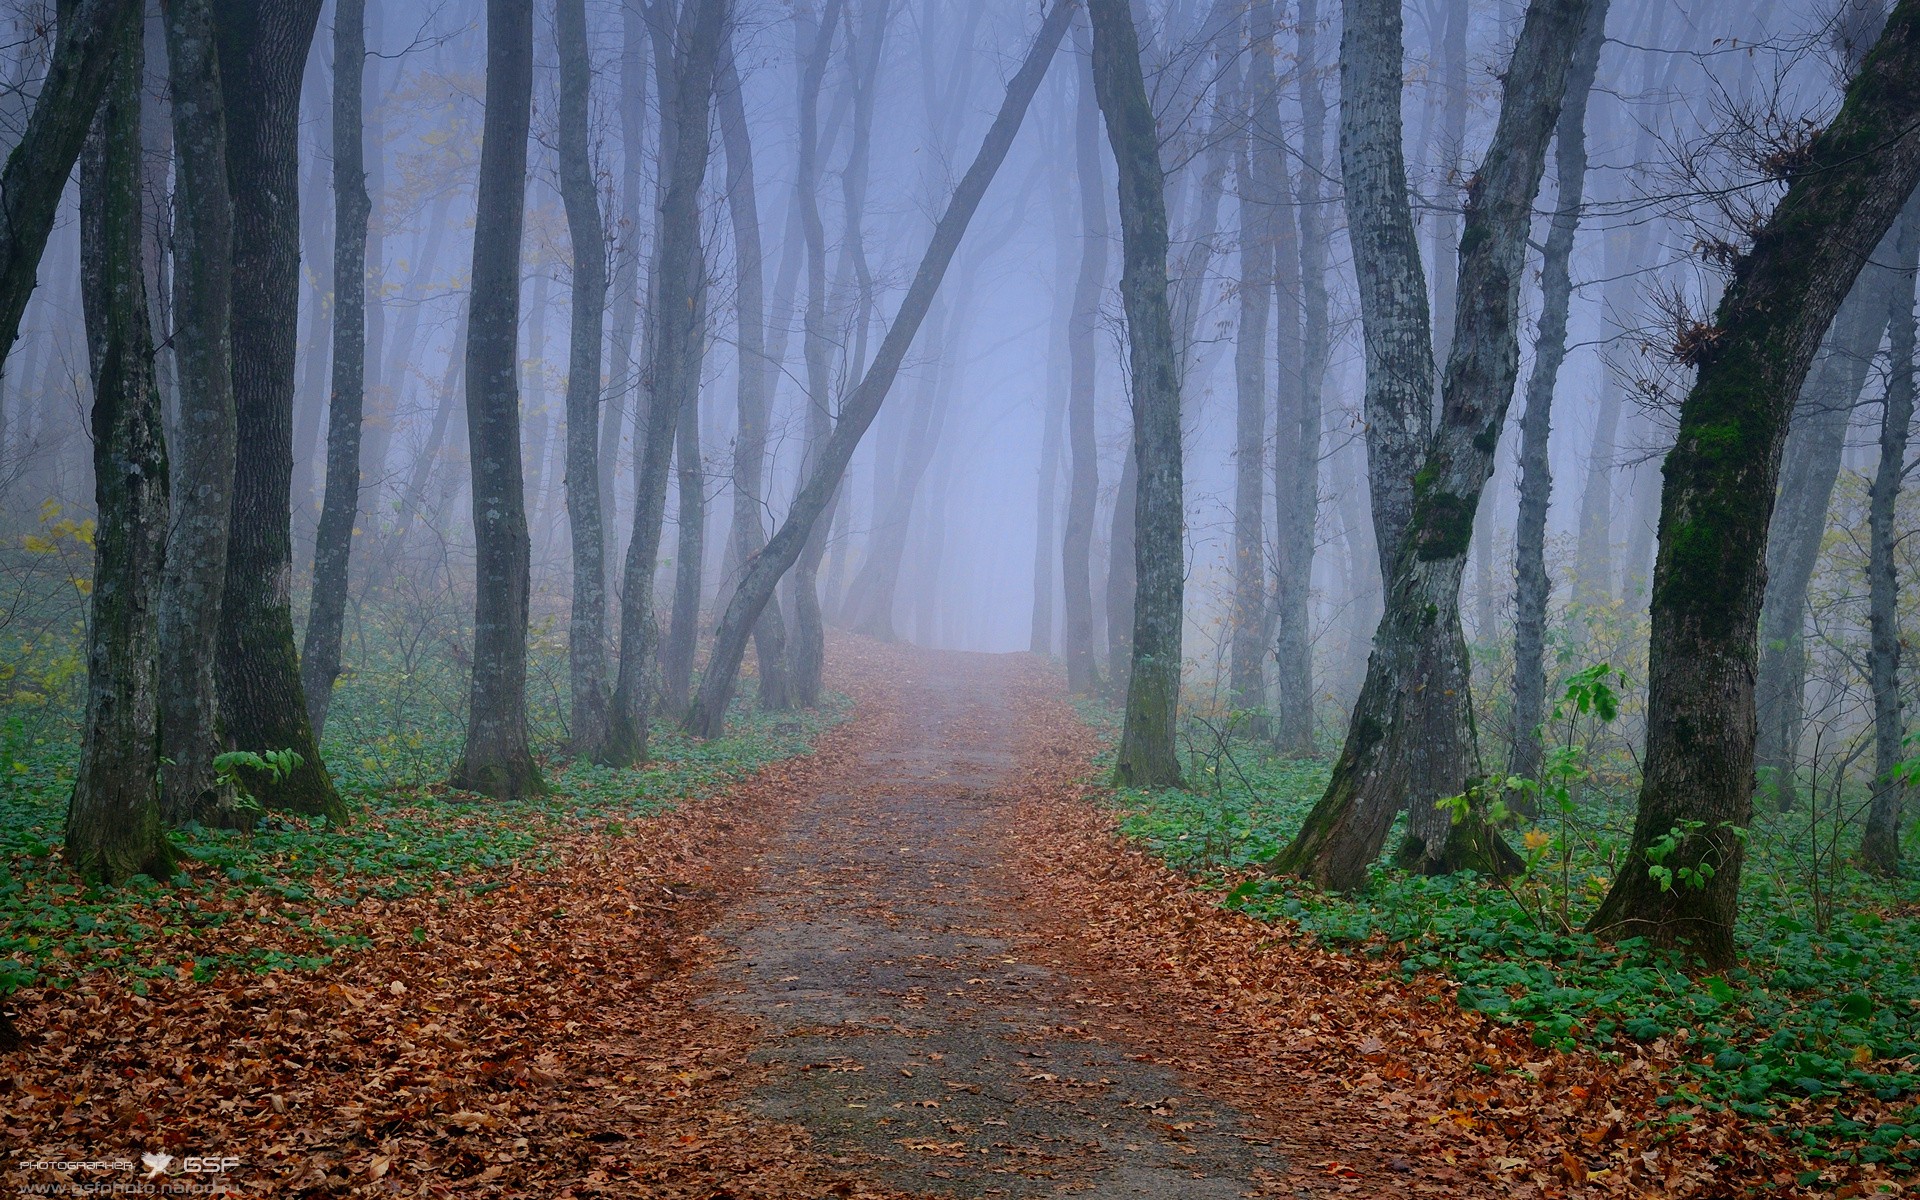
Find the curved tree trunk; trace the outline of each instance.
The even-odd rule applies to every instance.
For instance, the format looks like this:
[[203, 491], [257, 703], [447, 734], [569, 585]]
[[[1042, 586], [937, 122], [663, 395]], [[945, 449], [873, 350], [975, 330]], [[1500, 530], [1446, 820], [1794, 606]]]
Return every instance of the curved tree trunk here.
[[219, 750], [219, 716], [214, 671], [224, 590], [236, 449], [230, 322], [233, 257], [233, 208], [228, 187], [225, 117], [209, 0], [173, 0], [164, 13], [173, 93], [172, 116], [177, 154], [174, 233], [175, 352], [180, 382], [180, 413], [170, 463], [172, 506], [159, 614], [160, 751], [164, 765], [163, 802], [169, 822], [183, 822], [218, 802], [213, 761]]
[[152, 373], [152, 348], [141, 256], [140, 118], [142, 25], [131, 21], [121, 28], [110, 52], [114, 65], [81, 167], [83, 295], [94, 391], [91, 419], [97, 515], [95, 563], [87, 626], [87, 688], [81, 752], [66, 817], [65, 855], [81, 878], [117, 884], [139, 873], [162, 879], [172, 875], [173, 852], [162, 825], [159, 795], [156, 595], [165, 551], [168, 479], [159, 400]]
[[[733, 555], [737, 564], [749, 564], [767, 543], [764, 521], [768, 428], [777, 364], [770, 356], [766, 342], [767, 309], [764, 294], [764, 266], [751, 147], [739, 77], [730, 46], [722, 61], [716, 99], [727, 164], [727, 194], [737, 259], [738, 432], [735, 441]], [[763, 612], [754, 632], [760, 707], [777, 712], [792, 706], [787, 685], [785, 631], [777, 607]]]
[[334, 19], [333, 138], [333, 183], [335, 202], [333, 275], [336, 281], [332, 335], [332, 384], [328, 409], [327, 462], [322, 509], [315, 540], [312, 602], [304, 641], [302, 661], [305, 702], [316, 740], [322, 737], [333, 687], [341, 668], [343, 622], [349, 587], [349, 563], [355, 527], [359, 524], [364, 403], [366, 394], [367, 242], [371, 208], [364, 165], [363, 94], [366, 55], [365, 0], [336, 0]]
[[1060, 0], [1047, 16], [1026, 59], [1009, 84], [1004, 101], [977, 154], [942, 213], [909, 288], [868, 369], [842, 406], [840, 418], [791, 506], [787, 518], [744, 576], [719, 624], [698, 695], [689, 712], [685, 727], [699, 737], [716, 737], [723, 731], [728, 705], [748, 635], [784, 573], [796, 562], [815, 524], [820, 520], [856, 447], [884, 401], [972, 217], [1005, 156], [1066, 29], [1074, 0]]
[[[1791, 413], [1821, 339], [1862, 268], [1862, 248], [1878, 244], [1920, 179], [1920, 139], [1907, 132], [1920, 114], [1920, 0], [1901, 0], [1847, 92], [1840, 114], [1808, 147], [1807, 162], [1737, 264], [1715, 316], [1716, 338], [1700, 357], [1698, 376], [1681, 409], [1676, 444], [1667, 457], [1652, 605], [1647, 746], [1636, 820], [1627, 856], [1589, 928], [1610, 937], [1644, 937], [1656, 947], [1686, 947], [1715, 969], [1734, 962], [1734, 918], [1753, 796], [1754, 665], [1765, 569], [1767, 530]], [[1657, 864], [1648, 851], [1671, 838]]]
[[602, 403], [602, 340], [608, 288], [607, 243], [589, 149], [589, 113], [592, 74], [584, 0], [558, 0], [555, 21], [561, 76], [558, 135], [561, 184], [572, 244], [571, 330], [567, 392], [566, 492], [572, 550], [572, 591], [569, 633], [570, 730], [574, 754], [591, 759], [600, 754], [607, 733], [609, 696], [606, 674], [606, 599], [605, 532], [600, 483], [599, 411]]
[[[1590, 6], [1587, 0], [1531, 0], [1514, 50], [1493, 141], [1470, 189], [1459, 251], [1458, 303], [1439, 419], [1412, 487], [1407, 521], [1388, 574], [1387, 606], [1340, 759], [1326, 793], [1274, 866], [1325, 887], [1348, 889], [1361, 883], [1400, 808], [1409, 814], [1404, 864], [1425, 871], [1512, 869], [1518, 858], [1476, 817], [1454, 824], [1435, 802], [1467, 791], [1479, 768], [1470, 707], [1470, 675], [1459, 617], [1459, 595], [1478, 505], [1489, 477], [1518, 371], [1518, 302], [1532, 207], [1564, 96], [1569, 64]], [[1404, 191], [1365, 195], [1349, 177], [1349, 206], [1405, 209]], [[1358, 14], [1349, 0], [1349, 37]], [[1375, 390], [1370, 352], [1368, 394]]]
[[236, 465], [217, 671], [226, 743], [250, 751], [292, 749], [303, 763], [284, 779], [251, 778], [246, 787], [263, 805], [344, 820], [347, 814], [322, 760], [305, 705], [291, 612], [291, 533], [292, 425], [300, 264], [298, 187], [299, 103], [303, 69], [321, 5], [320, 0], [214, 0], [228, 132], [229, 187], [234, 206], [234, 256], [231, 348], [236, 412]]
[[1122, 295], [1127, 321], [1132, 388], [1134, 460], [1138, 479], [1135, 503], [1135, 567], [1137, 580], [1125, 717], [1117, 754], [1116, 777], [1124, 786], [1179, 786], [1181, 775], [1175, 738], [1182, 656], [1181, 644], [1185, 564], [1179, 372], [1167, 278], [1167, 220], [1159, 141], [1142, 71], [1138, 39], [1126, 0], [1089, 0], [1093, 31], [1093, 83], [1118, 168], [1123, 250]]
[[528, 6], [515, 0], [488, 0], [485, 116], [477, 200], [465, 375], [476, 555], [476, 605], [467, 737], [452, 785], [499, 799], [513, 799], [545, 789], [530, 749], [525, 698], [530, 559], [520, 439], [519, 352], [520, 269], [532, 83], [532, 15]]
[[1545, 563], [1545, 531], [1551, 491], [1549, 452], [1551, 413], [1559, 371], [1566, 355], [1568, 313], [1571, 296], [1570, 260], [1583, 202], [1586, 161], [1585, 119], [1602, 46], [1609, 0], [1594, 0], [1567, 78], [1566, 95], [1556, 133], [1557, 201], [1542, 259], [1542, 305], [1533, 368], [1528, 383], [1522, 421], [1520, 508], [1515, 536], [1516, 596], [1514, 700], [1509, 773], [1526, 778], [1537, 777], [1542, 763], [1542, 743], [1537, 733], [1545, 714], [1544, 644], [1550, 585]]

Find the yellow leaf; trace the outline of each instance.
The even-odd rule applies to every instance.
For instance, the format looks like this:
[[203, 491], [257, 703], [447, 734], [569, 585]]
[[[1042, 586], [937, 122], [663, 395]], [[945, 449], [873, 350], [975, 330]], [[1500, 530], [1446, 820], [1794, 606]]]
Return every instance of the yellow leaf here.
[[75, 588], [82, 596], [90, 596], [93, 591], [93, 584], [91, 580], [86, 578], [77, 578], [72, 581]]
[[1536, 851], [1543, 850], [1551, 843], [1551, 837], [1544, 830], [1528, 830], [1523, 837], [1523, 842], [1528, 851]]
[[26, 534], [22, 539], [24, 548], [30, 552], [40, 554], [53, 553], [56, 548], [53, 542], [46, 538], [33, 534]]

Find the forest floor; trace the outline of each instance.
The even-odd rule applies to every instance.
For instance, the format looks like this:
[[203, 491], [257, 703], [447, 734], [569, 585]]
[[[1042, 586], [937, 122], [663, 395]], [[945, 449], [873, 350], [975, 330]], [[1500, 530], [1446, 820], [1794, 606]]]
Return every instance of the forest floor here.
[[1793, 1187], [1793, 1162], [1754, 1156], [1737, 1124], [1707, 1121], [1676, 1140], [1650, 1121], [1654, 1066], [1535, 1050], [1521, 1033], [1457, 1008], [1444, 981], [1318, 947], [1308, 938], [1234, 912], [1113, 834], [1114, 814], [1090, 793], [1096, 737], [1077, 717], [1051, 668], [1033, 657], [934, 654], [845, 639], [831, 647], [832, 685], [854, 696], [854, 718], [823, 736], [813, 756], [777, 763], [709, 800], [676, 806], [619, 837], [583, 830], [542, 873], [518, 872], [494, 891], [360, 900], [355, 914], [372, 947], [318, 970], [159, 980], [144, 997], [107, 978], [34, 994], [24, 1048], [0, 1060], [0, 1181], [27, 1190], [130, 1176], [58, 1165], [172, 1155], [235, 1159], [228, 1194], [750, 1198], [891, 1197], [1725, 1194]]

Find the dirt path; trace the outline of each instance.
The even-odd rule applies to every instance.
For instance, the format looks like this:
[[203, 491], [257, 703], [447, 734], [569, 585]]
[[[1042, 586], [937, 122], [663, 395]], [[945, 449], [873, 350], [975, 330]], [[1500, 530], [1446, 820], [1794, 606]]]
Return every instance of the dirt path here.
[[895, 685], [887, 738], [850, 760], [800, 807], [756, 865], [757, 891], [713, 933], [732, 952], [714, 972], [717, 1004], [756, 1019], [765, 1039], [753, 1059], [770, 1067], [750, 1097], [761, 1113], [806, 1127], [818, 1149], [886, 1184], [910, 1191], [959, 1196], [1237, 1197], [1275, 1180], [1286, 1164], [1241, 1112], [1196, 1090], [1134, 1047], [1105, 1037], [1096, 1010], [1076, 1001], [1077, 980], [1032, 952], [1052, 932], [1033, 905], [1004, 837], [1013, 827], [1017, 661], [927, 654]]

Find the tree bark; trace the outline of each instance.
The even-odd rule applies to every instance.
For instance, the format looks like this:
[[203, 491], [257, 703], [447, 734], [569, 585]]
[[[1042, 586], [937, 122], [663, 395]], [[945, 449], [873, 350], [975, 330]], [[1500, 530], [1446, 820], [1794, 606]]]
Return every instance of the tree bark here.
[[97, 519], [94, 571], [88, 613], [86, 708], [80, 758], [66, 816], [65, 856], [80, 877], [116, 885], [140, 873], [162, 879], [172, 875], [174, 855], [160, 819], [156, 601], [166, 547], [168, 477], [159, 401], [152, 374], [152, 346], [141, 257], [140, 115], [142, 23], [128, 20], [104, 52], [114, 64], [81, 168], [84, 305], [94, 389], [91, 419]]
[[683, 715], [689, 692], [697, 638], [705, 547], [706, 518], [705, 478], [699, 431], [699, 379], [704, 363], [706, 292], [702, 287], [695, 359], [692, 369], [693, 385], [686, 389], [676, 439], [677, 512], [673, 594], [667, 634], [661, 654], [661, 706], [675, 716]]
[[1515, 537], [1516, 595], [1514, 699], [1509, 774], [1535, 779], [1542, 764], [1542, 743], [1538, 734], [1545, 712], [1544, 640], [1551, 587], [1545, 563], [1545, 531], [1552, 485], [1549, 452], [1551, 413], [1559, 372], [1566, 356], [1568, 315], [1572, 291], [1570, 261], [1580, 217], [1587, 161], [1584, 123], [1604, 37], [1609, 0], [1592, 0], [1585, 28], [1568, 73], [1565, 99], [1557, 126], [1555, 168], [1558, 196], [1542, 258], [1542, 304], [1533, 367], [1527, 386], [1522, 421], [1520, 505]]
[[[601, 453], [598, 467], [603, 528], [611, 558], [616, 551], [619, 508], [616, 484], [627, 395], [636, 394], [640, 367], [633, 354], [640, 307], [639, 259], [641, 234], [648, 36], [639, 4], [621, 4], [622, 42], [618, 109], [622, 166], [618, 215], [614, 223], [614, 247], [610, 291], [611, 322], [608, 370], [610, 378], [599, 434]], [[608, 562], [609, 585], [613, 563]]]
[[1302, 0], [1298, 12], [1298, 70], [1302, 116], [1301, 165], [1296, 190], [1299, 227], [1301, 338], [1299, 377], [1291, 391], [1298, 409], [1291, 419], [1283, 413], [1276, 443], [1276, 503], [1275, 651], [1278, 684], [1274, 727], [1275, 745], [1282, 753], [1303, 757], [1315, 754], [1311, 624], [1312, 574], [1319, 499], [1319, 464], [1325, 377], [1331, 352], [1330, 302], [1327, 281], [1329, 228], [1322, 212], [1326, 107], [1320, 79], [1317, 0]]
[[218, 801], [213, 760], [218, 753], [220, 724], [214, 673], [225, 579], [236, 449], [230, 324], [234, 212], [228, 187], [225, 117], [209, 0], [169, 0], [165, 12], [172, 90], [171, 114], [177, 158], [173, 236], [174, 343], [180, 384], [178, 421], [172, 441], [170, 526], [158, 617], [159, 655], [160, 751], [163, 762], [163, 806], [169, 822], [182, 823]]
[[[1901, 0], [1850, 87], [1838, 116], [1809, 146], [1805, 163], [1735, 269], [1713, 320], [1714, 335], [1699, 355], [1699, 374], [1681, 409], [1676, 445], [1667, 456], [1652, 604], [1647, 742], [1643, 780], [1630, 850], [1589, 928], [1611, 937], [1644, 937], [1657, 947], [1687, 947], [1713, 969], [1734, 962], [1734, 917], [1753, 794], [1754, 670], [1767, 532], [1789, 420], [1819, 342], [1861, 270], [1864, 248], [1878, 244], [1920, 179], [1920, 141], [1910, 130], [1920, 111], [1920, 0]], [[1670, 875], [1657, 877], [1648, 850], [1671, 838], [1657, 865]], [[1695, 885], [1686, 874], [1707, 868], [1712, 876]]]
[[600, 484], [599, 412], [602, 401], [602, 340], [608, 288], [608, 248], [589, 148], [589, 114], [592, 73], [584, 0], [557, 0], [555, 27], [560, 60], [559, 157], [561, 187], [570, 231], [573, 260], [569, 365], [567, 389], [566, 492], [572, 550], [572, 591], [569, 629], [570, 733], [574, 754], [590, 759], [600, 754], [608, 728], [605, 535]]
[[1083, 235], [1068, 337], [1069, 365], [1068, 417], [1069, 487], [1062, 545], [1064, 646], [1070, 691], [1086, 696], [1098, 688], [1093, 606], [1091, 557], [1099, 486], [1096, 435], [1097, 340], [1102, 299], [1106, 290], [1110, 232], [1105, 162], [1100, 145], [1100, 118], [1089, 67], [1078, 67], [1074, 141]]
[[[717, 106], [727, 165], [727, 196], [737, 260], [738, 429], [734, 457], [734, 556], [737, 564], [750, 564], [767, 543], [764, 521], [768, 431], [777, 366], [766, 345], [767, 308], [764, 293], [764, 256], [759, 221], [751, 145], [738, 73], [731, 45], [721, 62]], [[764, 711], [782, 711], [792, 706], [787, 683], [785, 626], [776, 607], [763, 612], [754, 629], [759, 704]]]
[[605, 760], [611, 765], [627, 765], [646, 760], [651, 682], [656, 666], [657, 630], [653, 609], [653, 582], [678, 419], [698, 386], [704, 265], [700, 236], [699, 191], [708, 166], [710, 106], [729, 7], [728, 0], [687, 0], [674, 37], [673, 95], [662, 111], [662, 155], [665, 172], [660, 208], [647, 377], [652, 388], [646, 432], [638, 466], [634, 524], [625, 562], [621, 612], [620, 660]]
[[[1470, 674], [1459, 616], [1459, 596], [1477, 508], [1490, 475], [1518, 369], [1518, 302], [1533, 201], [1544, 171], [1546, 149], [1559, 117], [1571, 58], [1590, 6], [1587, 0], [1531, 0], [1513, 53], [1494, 137], [1469, 191], [1459, 253], [1458, 301], [1440, 416], [1413, 484], [1407, 521], [1387, 579], [1388, 602], [1342, 753], [1326, 792], [1275, 866], [1322, 886], [1346, 890], [1361, 883], [1401, 807], [1410, 814], [1403, 864], [1425, 871], [1513, 869], [1519, 859], [1475, 816], [1454, 825], [1435, 802], [1467, 791], [1478, 766], [1470, 703]], [[1360, 209], [1405, 207], [1404, 192], [1361, 197], [1349, 176], [1349, 205]], [[1375, 389], [1370, 353], [1368, 392]], [[1348, 5], [1349, 36], [1356, 12]]]
[[790, 506], [788, 516], [744, 576], [718, 626], [700, 689], [686, 720], [687, 730], [701, 737], [717, 737], [723, 730], [728, 705], [748, 635], [784, 573], [795, 563], [812, 529], [825, 511], [852, 454], [883, 403], [971, 219], [1008, 150], [1065, 31], [1073, 8], [1072, 0], [1061, 0], [1050, 10], [1022, 66], [1009, 83], [1007, 95], [976, 156], [946, 206], [901, 305], [864, 376], [842, 406], [841, 413], [814, 466]]
[[1890, 373], [1883, 405], [1878, 464], [1870, 493], [1869, 608], [1870, 645], [1869, 660], [1874, 709], [1875, 761], [1874, 788], [1863, 833], [1861, 857], [1869, 869], [1889, 878], [1898, 876], [1901, 866], [1899, 827], [1907, 783], [1895, 776], [1902, 755], [1904, 727], [1899, 672], [1902, 651], [1898, 615], [1898, 583], [1894, 558], [1896, 505], [1907, 465], [1905, 455], [1915, 404], [1914, 364], [1916, 345], [1913, 275], [1920, 264], [1920, 213], [1911, 199], [1893, 235], [1895, 278], [1887, 310]]
[[54, 53], [21, 142], [10, 151], [0, 175], [0, 369], [10, 352], [37, 279], [37, 270], [63, 194], [127, 39], [127, 26], [141, 23], [140, 0], [64, 0], [59, 8]]
[[[1229, 687], [1232, 706], [1265, 723], [1267, 706], [1265, 681], [1267, 593], [1264, 517], [1269, 354], [1274, 287], [1274, 263], [1278, 202], [1267, 160], [1285, 151], [1279, 139], [1273, 60], [1275, 50], [1273, 0], [1256, 0], [1249, 13], [1250, 50], [1244, 86], [1245, 106], [1250, 115], [1236, 155], [1236, 190], [1239, 197], [1241, 234], [1238, 325], [1235, 340], [1236, 421], [1235, 425], [1233, 555], [1234, 590], [1229, 635]], [[1276, 459], [1288, 450], [1283, 443], [1275, 446]]]
[[333, 170], [335, 244], [333, 272], [336, 282], [332, 336], [332, 384], [328, 408], [327, 463], [321, 514], [315, 540], [312, 603], [303, 646], [302, 681], [306, 706], [316, 741], [323, 736], [333, 685], [340, 674], [344, 617], [349, 588], [349, 561], [360, 510], [362, 434], [366, 392], [367, 244], [371, 206], [364, 163], [363, 90], [366, 57], [365, 0], [337, 0], [334, 17]]
[[1181, 643], [1185, 563], [1179, 370], [1167, 281], [1167, 216], [1158, 135], [1143, 76], [1137, 34], [1126, 0], [1089, 0], [1093, 31], [1092, 79], [1118, 169], [1123, 256], [1122, 295], [1129, 335], [1135, 468], [1135, 567], [1137, 579], [1125, 717], [1117, 755], [1116, 780], [1129, 787], [1178, 787], [1182, 780], [1175, 737], [1182, 659]]
[[520, 439], [519, 366], [520, 267], [532, 82], [533, 21], [530, 6], [516, 0], [488, 0], [485, 114], [477, 201], [465, 372], [476, 555], [476, 605], [467, 737], [452, 785], [499, 799], [514, 799], [545, 790], [529, 746], [525, 697], [530, 558]]
[[217, 673], [226, 743], [253, 751], [292, 749], [302, 764], [285, 778], [249, 777], [245, 786], [262, 805], [346, 820], [346, 810], [324, 766], [304, 702], [291, 611], [291, 535], [292, 421], [300, 263], [298, 187], [299, 105], [302, 74], [321, 0], [213, 0], [228, 133], [229, 186], [235, 209], [232, 337], [237, 453]]

